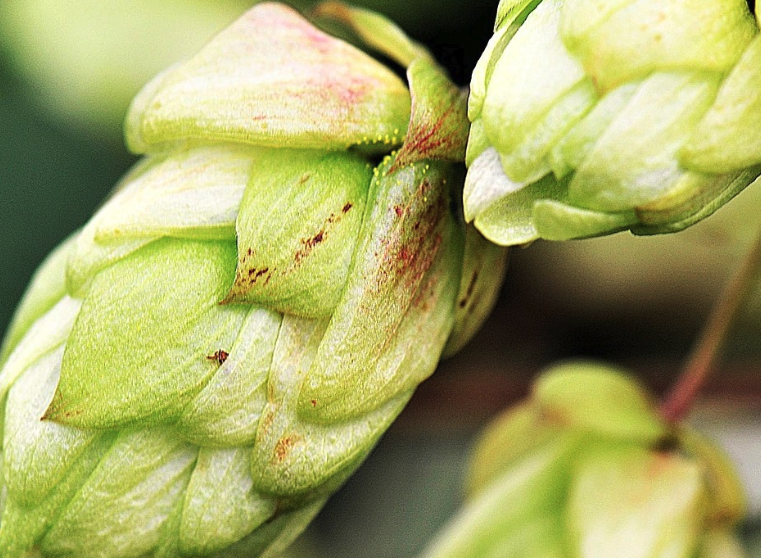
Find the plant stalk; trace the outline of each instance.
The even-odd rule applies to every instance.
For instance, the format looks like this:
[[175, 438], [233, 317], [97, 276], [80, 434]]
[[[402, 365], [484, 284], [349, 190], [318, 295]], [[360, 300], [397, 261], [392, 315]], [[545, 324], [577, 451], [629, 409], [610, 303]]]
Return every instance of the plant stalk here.
[[660, 407], [661, 416], [670, 424], [676, 424], [686, 418], [692, 405], [716, 365], [721, 349], [733, 322], [744, 302], [752, 291], [761, 262], [761, 234], [759, 234], [754, 243], [735, 273], [726, 285], [713, 307], [706, 323], [687, 359], [674, 385], [662, 401]]

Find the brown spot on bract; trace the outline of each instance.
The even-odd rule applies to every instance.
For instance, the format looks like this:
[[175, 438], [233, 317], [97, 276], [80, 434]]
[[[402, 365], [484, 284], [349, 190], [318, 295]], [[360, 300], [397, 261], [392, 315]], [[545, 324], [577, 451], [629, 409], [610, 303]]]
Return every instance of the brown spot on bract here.
[[353, 205], [351, 202], [347, 202], [343, 207], [342, 209], [342, 213], [346, 214], [350, 210], [352, 209]]
[[301, 185], [307, 182], [311, 177], [311, 173], [304, 173], [300, 178], [298, 182], [299, 185]]
[[278, 440], [275, 446], [274, 450], [274, 454], [277, 461], [282, 463], [288, 456], [291, 450], [299, 439], [297, 436], [290, 435], [292, 436], [284, 436]]
[[210, 355], [207, 355], [206, 358], [208, 360], [216, 361], [218, 365], [222, 365], [227, 359], [230, 354], [222, 349], [219, 349]]
[[317, 405], [317, 401], [314, 399], [313, 398], [310, 402], [312, 406], [312, 407], [316, 407]]
[[465, 294], [463, 298], [459, 302], [459, 307], [463, 308], [467, 305], [473, 294], [479, 275], [477, 269], [473, 274], [469, 283]]

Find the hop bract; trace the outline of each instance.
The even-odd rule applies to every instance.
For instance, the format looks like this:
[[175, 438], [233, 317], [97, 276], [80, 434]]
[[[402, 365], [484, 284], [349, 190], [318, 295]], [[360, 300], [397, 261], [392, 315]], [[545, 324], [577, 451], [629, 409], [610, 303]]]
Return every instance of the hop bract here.
[[[287, 6], [261, 3], [210, 42], [198, 55], [153, 79], [134, 101], [127, 120], [127, 143], [144, 156], [87, 225], [56, 250], [38, 271], [5, 339], [0, 384], [3, 420], [0, 543], [3, 558], [70, 556], [89, 558], [272, 555], [286, 547], [360, 463], [441, 356], [465, 343], [494, 301], [504, 268], [504, 253], [458, 221], [449, 198], [458, 189], [456, 161], [463, 156], [467, 128], [463, 96], [428, 57], [410, 57], [407, 87], [394, 73], [359, 50], [320, 31]], [[375, 15], [372, 28], [392, 27]], [[432, 127], [446, 134], [447, 141], [436, 141]]]
[[468, 111], [472, 123], [467, 158], [469, 169], [464, 196], [466, 218], [490, 239], [504, 245], [524, 243], [539, 238], [561, 240], [601, 235], [629, 229], [638, 235], [678, 231], [708, 216], [761, 175], [761, 33], [746, 0], [615, 0], [501, 0], [494, 34], [473, 74]]
[[468, 502], [423, 554], [424, 558], [518, 558], [740, 558], [745, 556], [732, 530], [744, 512], [744, 496], [730, 463], [712, 443], [690, 429], [669, 427], [659, 417], [648, 393], [621, 371], [596, 363], [574, 362], [554, 366], [539, 377], [528, 400], [506, 411], [486, 428], [474, 450], [468, 480]]

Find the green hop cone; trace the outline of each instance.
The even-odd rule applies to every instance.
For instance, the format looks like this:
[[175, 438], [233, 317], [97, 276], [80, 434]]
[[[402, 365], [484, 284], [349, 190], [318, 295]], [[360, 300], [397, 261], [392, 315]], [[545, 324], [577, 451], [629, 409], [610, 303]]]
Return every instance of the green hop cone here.
[[358, 49], [321, 32], [289, 7], [261, 3], [206, 45], [196, 56], [156, 77], [135, 99], [127, 120], [127, 143], [144, 156], [87, 225], [51, 254], [35, 276], [6, 337], [1, 354], [2, 454], [0, 547], [3, 558], [35, 556], [117, 557], [272, 556], [286, 547], [362, 461], [442, 355], [463, 346], [493, 304], [505, 267], [505, 252], [463, 225], [451, 200], [459, 197], [467, 127], [464, 98], [423, 50], [384, 18], [343, 7], [340, 16], [368, 37], [397, 37], [383, 48], [408, 66], [409, 88], [391, 71]]
[[466, 157], [469, 168], [464, 194], [465, 215], [485, 236], [503, 245], [521, 244], [540, 238], [559, 240], [597, 236], [628, 229], [637, 235], [679, 231], [711, 214], [761, 175], [761, 33], [746, 0], [542, 0], [501, 0], [494, 34], [473, 73], [468, 111], [472, 124]]
[[657, 558], [739, 558], [745, 556], [732, 530], [745, 511], [742, 489], [729, 461], [712, 443], [686, 427], [669, 427], [658, 415], [649, 394], [631, 378], [612, 367], [586, 362], [573, 362], [554, 366], [538, 378], [528, 399], [503, 413], [488, 426], [475, 447], [468, 478], [468, 502], [423, 554], [424, 558]]

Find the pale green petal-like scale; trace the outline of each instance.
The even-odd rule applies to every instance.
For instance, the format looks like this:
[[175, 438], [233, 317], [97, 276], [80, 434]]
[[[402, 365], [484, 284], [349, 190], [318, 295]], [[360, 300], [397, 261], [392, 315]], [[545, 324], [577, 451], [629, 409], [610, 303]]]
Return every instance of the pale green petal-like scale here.
[[630, 80], [641, 80], [655, 71], [688, 70], [722, 74], [731, 69], [757, 31], [748, 11], [747, 3], [740, 0], [650, 0], [602, 2], [598, 0], [565, 1], [561, 10], [560, 31], [565, 45], [580, 61], [601, 92], [606, 92]]
[[694, 127], [714, 100], [719, 82], [719, 75], [712, 76], [694, 72], [654, 73], [642, 83], [626, 105], [605, 130], [576, 171], [569, 186], [570, 198], [574, 204], [585, 208], [606, 211], [621, 211], [650, 202], [667, 192], [684, 171], [680, 168], [677, 158], [678, 151], [690, 136]]
[[700, 465], [674, 453], [662, 454], [638, 446], [618, 447], [613, 443], [583, 450], [576, 460], [568, 496], [567, 523], [568, 534], [572, 554], [581, 558], [600, 558], [610, 556], [621, 558], [650, 558], [655, 557], [690, 558], [694, 555], [703, 521], [703, 484]]
[[331, 315], [343, 292], [362, 220], [372, 169], [364, 159], [348, 153], [330, 153], [314, 150], [281, 150], [272, 150], [254, 164], [247, 189], [241, 203], [237, 224], [238, 260], [234, 284], [225, 299], [225, 303], [249, 303], [265, 305], [278, 311], [311, 318], [323, 318]]
[[9, 495], [5, 501], [0, 519], [0, 547], [4, 552], [3, 558], [28, 558], [31, 549], [37, 546], [40, 540], [56, 522], [63, 511], [95, 469], [112, 445], [113, 435], [109, 434], [102, 435], [93, 443], [88, 446], [77, 460], [69, 464], [65, 475], [42, 501], [33, 507], [25, 507], [14, 501]]
[[41, 547], [44, 553], [54, 555], [67, 554], [87, 558], [109, 558], [115, 556], [141, 556], [153, 550], [159, 540], [162, 526], [179, 498], [183, 498], [198, 452], [197, 448], [184, 442], [169, 428], [121, 432], [110, 449], [65, 508], [42, 540]]
[[14, 383], [27, 368], [40, 358], [64, 344], [69, 336], [82, 304], [81, 301], [65, 296], [51, 309], [33, 324], [5, 362], [0, 373], [0, 401], [2, 399]]
[[[380, 436], [401, 410], [411, 395], [411, 391], [397, 396], [380, 408], [357, 419], [329, 424], [315, 424], [303, 419], [298, 412], [299, 388], [304, 380], [305, 373], [318, 354], [327, 324], [323, 321], [309, 320], [285, 315], [270, 375], [268, 403], [260, 420], [257, 441], [252, 454], [252, 472], [256, 489], [264, 493], [284, 495], [334, 490], [370, 451]], [[320, 447], [319, 453], [314, 451], [314, 447]]]
[[488, 555], [494, 548], [502, 545], [504, 539], [509, 539], [513, 533], [519, 532], [525, 524], [538, 516], [550, 513], [560, 508], [568, 478], [569, 461], [578, 442], [577, 437], [567, 436], [553, 440], [505, 470], [500, 476], [494, 479], [488, 489], [468, 502], [454, 517], [438, 537], [433, 540], [422, 554], [420, 558], [481, 558]]
[[538, 238], [539, 234], [533, 219], [534, 205], [539, 200], [547, 199], [562, 202], [567, 201], [567, 189], [568, 179], [556, 180], [553, 175], [549, 174], [539, 181], [525, 185], [516, 191], [503, 196], [476, 217], [474, 221], [475, 226], [489, 239], [497, 243], [504, 245], [522, 244], [530, 242]]
[[85, 428], [109, 428], [133, 425], [160, 424], [175, 421], [184, 407], [218, 371], [219, 364], [209, 357], [219, 350], [227, 351], [232, 346], [247, 313], [248, 307], [218, 305], [232, 279], [235, 257], [234, 244], [223, 242], [180, 241], [168, 239], [156, 242], [103, 270], [95, 277], [69, 339], [63, 361], [61, 377], [56, 394], [46, 414], [47, 419]]
[[276, 510], [276, 503], [273, 499], [263, 497], [253, 491], [253, 482], [250, 472], [250, 448], [240, 447], [228, 449], [201, 449], [185, 495], [179, 537], [179, 551], [185, 555], [206, 555], [223, 549], [240, 540], [273, 516]]
[[554, 170], [550, 154], [556, 144], [572, 126], [586, 114], [596, 103], [597, 95], [590, 80], [582, 80], [555, 101], [541, 119], [535, 123], [522, 143], [509, 152], [500, 155], [500, 161], [506, 175], [519, 182], [529, 183], [540, 179], [552, 170]]
[[[761, 43], [758, 25], [744, 0], [545, 0], [538, 2], [503, 0], [498, 11], [495, 33], [473, 72], [469, 116], [473, 125], [467, 150], [468, 173], [464, 198], [466, 217], [488, 238], [503, 245], [522, 244], [537, 238], [564, 240], [610, 234], [627, 229], [637, 235], [677, 232], [709, 216], [759, 176], [756, 167], [761, 161]], [[532, 195], [531, 187], [551, 171], [558, 180], [570, 177], [570, 184]], [[511, 182], [522, 189], [494, 204], [496, 192], [505, 191]], [[504, 177], [484, 154], [496, 149]], [[586, 96], [573, 97], [574, 88], [587, 91]]]
[[203, 446], [222, 447], [252, 444], [256, 437], [257, 426], [266, 402], [266, 389], [276, 342], [278, 338], [282, 316], [265, 308], [251, 307], [240, 329], [239, 335], [230, 349], [226, 358], [210, 381], [184, 408], [176, 425], [180, 434], [189, 441]]
[[67, 239], [47, 256], [35, 272], [25, 292], [21, 302], [16, 310], [8, 327], [0, 348], [0, 368], [4, 365], [11, 352], [33, 324], [61, 300], [66, 295], [65, 277], [64, 273], [65, 263], [76, 239], [76, 233]]
[[489, 147], [478, 155], [471, 165], [467, 174], [463, 194], [464, 213], [466, 221], [470, 222], [475, 218], [480, 215], [500, 198], [517, 191], [526, 186], [527, 184], [510, 180], [504, 172], [501, 165], [499, 154], [493, 147]]
[[188, 238], [235, 240], [235, 222], [251, 168], [268, 150], [246, 146], [220, 144], [172, 152], [170, 157], [158, 159], [122, 186], [118, 200], [106, 204], [96, 215], [94, 242], [105, 247], [124, 240], [168, 236]]
[[62, 346], [33, 363], [14, 384], [9, 393], [5, 409], [5, 421], [3, 435], [4, 458], [3, 463], [3, 474], [9, 494], [17, 503], [26, 506], [37, 505], [63, 477], [70, 465], [98, 435], [96, 431], [86, 431], [40, 420], [52, 398], [58, 382], [63, 351]]
[[353, 145], [373, 146], [381, 136], [379, 151], [388, 150], [382, 139], [388, 135], [400, 143], [410, 115], [409, 91], [392, 71], [359, 50], [318, 30], [290, 8], [270, 2], [248, 12], [210, 42], [194, 57], [155, 78], [133, 101], [126, 123], [127, 142], [132, 150], [139, 153], [164, 148], [168, 144], [187, 139], [195, 141], [228, 141], [282, 147], [343, 150]]
[[623, 373], [607, 365], [583, 361], [573, 362], [557, 365], [540, 376], [534, 385], [532, 397], [535, 404], [555, 422], [568, 428], [577, 429], [617, 439], [654, 444], [668, 433], [667, 426], [655, 412], [655, 406], [649, 395], [632, 379]]
[[558, 241], [593, 237], [629, 228], [637, 224], [637, 216], [634, 211], [608, 212], [596, 211], [577, 207], [551, 199], [539, 199], [534, 202], [531, 214], [531, 220], [536, 229], [538, 236], [544, 239]]
[[580, 64], [568, 54], [557, 33], [561, 0], [544, 0], [532, 13], [505, 48], [495, 65], [488, 85], [481, 115], [488, 137], [499, 152], [510, 152], [517, 148], [530, 134], [533, 127], [561, 97], [586, 78]]
[[[332, 317], [315, 361], [305, 379], [299, 402], [299, 412], [307, 419], [328, 422], [350, 418], [377, 406], [399, 391], [392, 388], [384, 390], [384, 370], [377, 368], [378, 360], [386, 354], [389, 344], [414, 301], [428, 271], [433, 265], [439, 251], [444, 249], [448, 234], [449, 212], [449, 198], [445, 184], [450, 177], [444, 164], [422, 162], [389, 172], [391, 160], [379, 167], [368, 197], [372, 201], [359, 238], [352, 268], [343, 297]], [[361, 327], [369, 320], [374, 324], [372, 328]], [[368, 383], [375, 386], [367, 390]]]
[[639, 86], [639, 82], [625, 84], [614, 89], [601, 98], [589, 112], [583, 116], [581, 120], [575, 123], [565, 136], [552, 147], [553, 154], [549, 158], [554, 161], [553, 170], [558, 176], [564, 176], [581, 165], [587, 157], [599, 139], [619, 114], [628, 104]]
[[723, 83], [715, 101], [693, 133], [692, 137], [680, 152], [680, 160], [685, 167], [715, 173], [725, 172], [761, 163], [761, 33], [758, 33], [728, 77]]

